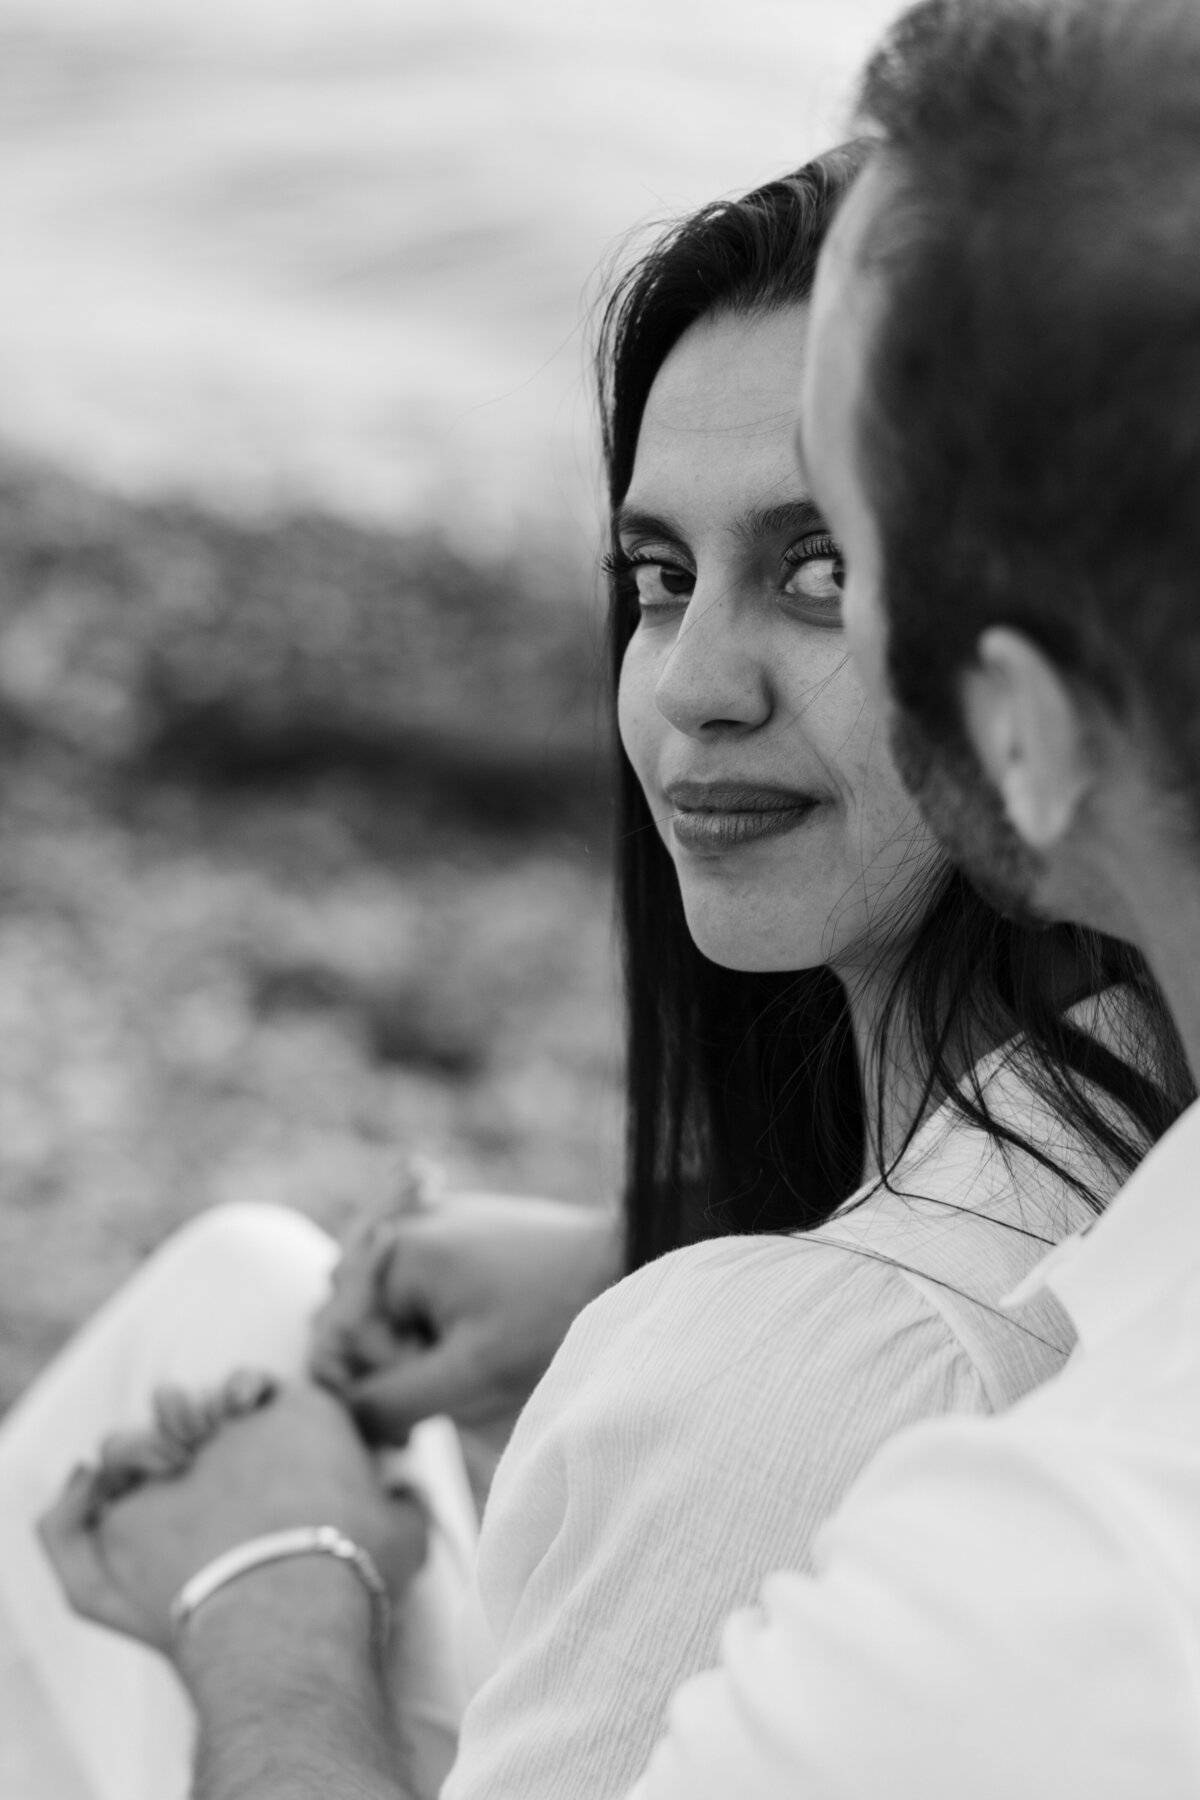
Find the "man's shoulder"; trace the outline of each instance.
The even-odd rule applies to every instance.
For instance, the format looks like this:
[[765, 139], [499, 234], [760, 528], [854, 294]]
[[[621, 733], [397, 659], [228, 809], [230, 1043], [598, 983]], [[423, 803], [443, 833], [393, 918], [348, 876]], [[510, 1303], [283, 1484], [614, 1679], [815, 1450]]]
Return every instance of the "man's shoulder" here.
[[1076, 1639], [1120, 1616], [1182, 1632], [1200, 1655], [1200, 1561], [1194, 1553], [1195, 1522], [1200, 1516], [1200, 1357], [1195, 1334], [1173, 1368], [1150, 1356], [1118, 1383], [1080, 1354], [1061, 1374], [999, 1418], [955, 1417], [931, 1421], [897, 1437], [875, 1458], [817, 1544], [818, 1563], [885, 1543], [919, 1574], [925, 1592], [933, 1585], [965, 1595], [962, 1627], [970, 1636], [987, 1612], [1012, 1616], [1018, 1595], [1028, 1625], [1037, 1616], [1051, 1637]]
[[[884, 1448], [816, 1540], [814, 1582], [779, 1574], [764, 1584], [761, 1628], [745, 1616], [730, 1633], [725, 1652], [732, 1679], [760, 1683], [765, 1669], [798, 1692], [803, 1682], [823, 1723], [799, 1730], [796, 1765], [836, 1752], [840, 1698], [851, 1692], [873, 1724], [874, 1743], [862, 1749], [862, 1781], [845, 1792], [868, 1792], [894, 1759], [890, 1795], [913, 1795], [923, 1753], [947, 1793], [956, 1771], [962, 1793], [995, 1794], [1185, 1795], [1200, 1791], [1200, 1722], [1193, 1679], [1200, 1652], [1200, 1581], [1179, 1582], [1180, 1557], [1192, 1554], [1187, 1521], [1200, 1517], [1200, 1457], [1179, 1454], [1145, 1467], [1089, 1422], [1027, 1420], [1017, 1417], [940, 1419], [902, 1434]], [[1175, 1505], [1163, 1511], [1164, 1483], [1175, 1487]]]
[[[1200, 1790], [1200, 1720], [1194, 1700], [1200, 1609], [1163, 1577], [1153, 1535], [1134, 1502], [1139, 1470], [1110, 1446], [1093, 1419], [1045, 1425], [1017, 1409], [1000, 1419], [954, 1418], [918, 1426], [887, 1444], [816, 1539], [814, 1577], [781, 1572], [764, 1583], [758, 1608], [735, 1615], [724, 1632], [721, 1668], [686, 1685], [672, 1706], [669, 1733], [650, 1768], [643, 1800], [700, 1800], [749, 1790], [767, 1800], [803, 1793], [821, 1796], [887, 1793], [890, 1800], [929, 1800], [930, 1795], [970, 1794], [973, 1800], [1057, 1800], [1065, 1793], [1107, 1800], [1152, 1793], [1156, 1800], [1188, 1800]], [[1192, 1469], [1191, 1517], [1200, 1516], [1200, 1475]], [[1145, 1472], [1148, 1490], [1159, 1489], [1161, 1471]]]

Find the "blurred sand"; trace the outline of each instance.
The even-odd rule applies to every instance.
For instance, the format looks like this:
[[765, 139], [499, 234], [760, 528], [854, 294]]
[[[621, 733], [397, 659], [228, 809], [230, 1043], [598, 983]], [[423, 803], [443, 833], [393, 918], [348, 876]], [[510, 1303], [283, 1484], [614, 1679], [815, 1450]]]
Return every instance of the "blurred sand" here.
[[[39, 472], [8, 468], [0, 480], [0, 1408], [71, 1328], [172, 1227], [199, 1209], [234, 1197], [284, 1200], [336, 1229], [360, 1205], [382, 1206], [408, 1149], [443, 1159], [454, 1184], [605, 1200], [619, 1181], [616, 1036], [603, 787], [588, 740], [594, 712], [577, 691], [594, 680], [586, 596], [562, 600], [576, 626], [564, 642], [538, 593], [506, 568], [472, 570], [447, 552], [316, 518], [235, 530], [197, 510], [128, 507]], [[416, 665], [363, 656], [384, 611], [400, 614], [420, 652]], [[468, 632], [470, 679], [462, 676], [459, 613], [469, 625], [484, 595], [510, 628]], [[208, 567], [235, 617], [211, 609], [196, 571]], [[471, 728], [457, 761], [446, 756], [445, 729]]]

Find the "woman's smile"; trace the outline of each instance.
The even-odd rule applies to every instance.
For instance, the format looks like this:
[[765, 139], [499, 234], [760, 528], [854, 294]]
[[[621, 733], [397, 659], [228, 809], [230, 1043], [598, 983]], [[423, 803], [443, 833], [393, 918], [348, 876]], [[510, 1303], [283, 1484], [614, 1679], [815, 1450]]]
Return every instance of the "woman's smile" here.
[[821, 802], [814, 796], [779, 788], [733, 782], [680, 781], [669, 784], [664, 793], [674, 809], [670, 823], [675, 845], [693, 852], [723, 853], [768, 838], [786, 834], [807, 823]]

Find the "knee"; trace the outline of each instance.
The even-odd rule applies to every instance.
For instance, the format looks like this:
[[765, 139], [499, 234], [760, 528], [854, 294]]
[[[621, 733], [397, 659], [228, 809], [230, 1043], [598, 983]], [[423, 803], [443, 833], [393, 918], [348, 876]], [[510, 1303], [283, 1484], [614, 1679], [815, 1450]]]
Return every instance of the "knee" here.
[[217, 1283], [234, 1271], [257, 1272], [267, 1281], [293, 1269], [328, 1272], [338, 1254], [332, 1239], [306, 1216], [279, 1205], [255, 1202], [235, 1202], [215, 1206], [195, 1216], [171, 1236], [150, 1259], [165, 1271], [183, 1272], [191, 1279], [207, 1276]]
[[305, 1216], [273, 1205], [239, 1203], [213, 1208], [185, 1224], [139, 1271], [125, 1300], [126, 1340], [133, 1342], [133, 1388], [139, 1393], [164, 1381], [192, 1385], [221, 1379], [236, 1365], [243, 1362], [285, 1375], [303, 1368], [311, 1316], [325, 1294], [338, 1251], [332, 1240]]

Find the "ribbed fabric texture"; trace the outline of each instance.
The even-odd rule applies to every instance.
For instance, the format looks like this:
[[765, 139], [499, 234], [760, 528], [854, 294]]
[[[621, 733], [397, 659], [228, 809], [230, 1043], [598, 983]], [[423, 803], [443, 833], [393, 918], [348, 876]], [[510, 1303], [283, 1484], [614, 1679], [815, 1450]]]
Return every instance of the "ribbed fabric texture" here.
[[[673, 1254], [621, 1282], [582, 1314], [521, 1418], [495, 1480], [479, 1547], [477, 1617], [493, 1666], [466, 1714], [459, 1758], [442, 1800], [597, 1800], [623, 1792], [643, 1770], [678, 1682], [716, 1660], [721, 1626], [732, 1608], [750, 1603], [770, 1570], [808, 1568], [813, 1535], [879, 1445], [911, 1422], [952, 1411], [984, 1413], [1002, 1408], [1062, 1366], [1072, 1339], [1066, 1316], [1048, 1294], [1010, 1318], [997, 1304], [1053, 1243], [1092, 1217], [1083, 1200], [1029, 1157], [1001, 1149], [943, 1109], [922, 1130], [893, 1179], [905, 1193], [875, 1192], [808, 1236], [722, 1239]], [[989, 1064], [988, 1105], [1107, 1194], [1116, 1184], [1040, 1104], [1003, 1053]]]

